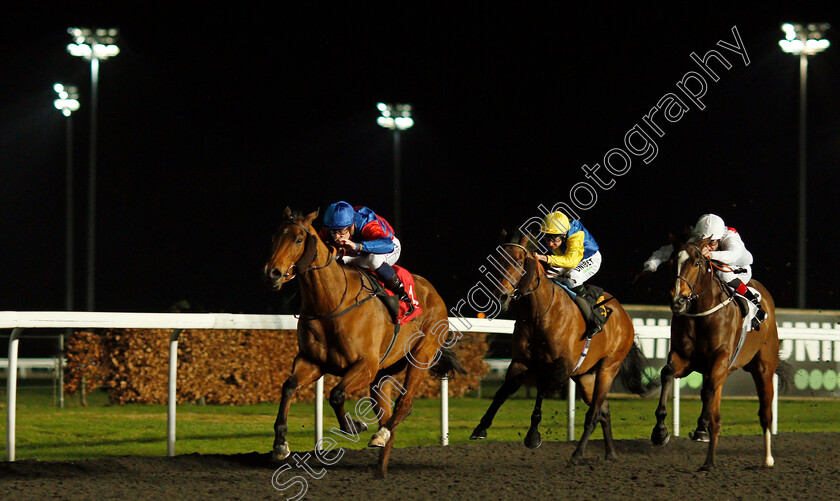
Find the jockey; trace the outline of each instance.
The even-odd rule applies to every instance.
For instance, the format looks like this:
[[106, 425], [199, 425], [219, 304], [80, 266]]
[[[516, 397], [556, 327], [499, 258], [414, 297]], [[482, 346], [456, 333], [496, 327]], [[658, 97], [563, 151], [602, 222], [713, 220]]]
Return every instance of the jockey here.
[[[699, 218], [689, 239], [690, 243], [709, 238], [710, 242], [701, 250], [703, 257], [724, 264], [724, 269], [716, 268], [716, 275], [737, 294], [750, 301], [758, 308], [753, 323], [753, 328], [758, 331], [760, 324], [766, 317], [759, 300], [746, 285], [751, 279], [751, 265], [753, 261], [753, 256], [746, 248], [738, 232], [733, 228], [726, 226], [722, 218], [713, 214], [705, 214]], [[666, 245], [653, 253], [644, 264], [645, 271], [654, 272], [663, 261], [669, 260], [674, 250], [673, 245]]]
[[354, 207], [343, 201], [330, 204], [324, 215], [324, 227], [319, 234], [326, 243], [331, 242], [344, 251], [344, 255], [339, 258], [343, 263], [371, 269], [382, 280], [386, 287], [409, 306], [406, 315], [415, 311], [414, 305], [407, 293], [402, 282], [392, 266], [397, 262], [401, 251], [401, 245], [389, 223], [383, 218], [375, 214], [373, 210], [363, 206]]
[[559, 283], [570, 295], [581, 310], [587, 323], [587, 336], [591, 337], [602, 330], [602, 324], [595, 321], [592, 305], [573, 291], [572, 288], [579, 286], [596, 274], [600, 268], [602, 260], [598, 245], [586, 228], [577, 220], [570, 220], [563, 212], [557, 211], [545, 216], [541, 226], [543, 246], [548, 248], [550, 253], [543, 255], [535, 251], [536, 258], [540, 261], [546, 263], [546, 273], [550, 276], [563, 278]]

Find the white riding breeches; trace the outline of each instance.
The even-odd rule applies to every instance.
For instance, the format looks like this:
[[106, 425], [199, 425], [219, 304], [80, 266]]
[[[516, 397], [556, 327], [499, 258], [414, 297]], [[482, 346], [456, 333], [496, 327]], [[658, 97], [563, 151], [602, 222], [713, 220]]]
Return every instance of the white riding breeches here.
[[751, 279], [751, 267], [747, 265], [745, 266], [737, 266], [727, 267], [724, 270], [716, 269], [716, 274], [724, 283], [729, 284], [732, 280], [737, 279], [747, 285]]
[[377, 270], [382, 264], [387, 263], [390, 265], [394, 265], [400, 257], [401, 247], [400, 241], [396, 238], [393, 238], [394, 250], [386, 254], [377, 254], [364, 252], [357, 256], [344, 256], [340, 258], [343, 263], [373, 270]]
[[602, 261], [602, 256], [600, 250], [588, 258], [582, 260], [578, 265], [571, 269], [563, 268], [548, 268], [547, 273], [567, 277], [570, 282], [572, 282], [572, 286], [579, 286], [596, 274], [600, 268]]

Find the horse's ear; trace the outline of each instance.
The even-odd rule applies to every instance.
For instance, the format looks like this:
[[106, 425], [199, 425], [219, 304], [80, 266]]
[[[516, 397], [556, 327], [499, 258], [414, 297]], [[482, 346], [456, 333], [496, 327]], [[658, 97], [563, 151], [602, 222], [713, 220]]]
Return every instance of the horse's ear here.
[[286, 207], [284, 210], [284, 219], [288, 219], [291, 218], [292, 214], [292, 213], [291, 209], [287, 206]]
[[671, 244], [675, 247], [679, 247], [681, 243], [681, 239], [675, 234], [669, 231], [669, 235], [668, 239]]
[[314, 211], [306, 216], [305, 223], [311, 225], [312, 222], [317, 218], [319, 214], [320, 208], [319, 208]]
[[500, 235], [499, 239], [500, 243], [507, 243], [506, 238], [507, 240], [508, 235], [508, 231], [506, 229], [502, 229], [500, 233]]

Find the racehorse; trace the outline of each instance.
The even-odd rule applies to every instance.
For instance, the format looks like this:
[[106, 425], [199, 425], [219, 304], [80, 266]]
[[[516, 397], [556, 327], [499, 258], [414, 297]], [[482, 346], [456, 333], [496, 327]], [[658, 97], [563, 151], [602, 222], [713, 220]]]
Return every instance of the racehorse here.
[[762, 284], [752, 279], [748, 284], [760, 292], [762, 308], [768, 314], [759, 331], [751, 330], [747, 333], [741, 349], [734, 360], [741, 333], [743, 319], [741, 310], [714, 271], [718, 264], [702, 255], [701, 250], [711, 239], [705, 239], [697, 242], [675, 244], [676, 251], [672, 260], [676, 273], [675, 283], [670, 292], [670, 304], [673, 315], [671, 325], [671, 342], [666, 365], [661, 369], [661, 394], [655, 413], [657, 421], [651, 436], [652, 443], [664, 446], [669, 440], [669, 431], [664, 423], [667, 413], [665, 405], [674, 378], [681, 378], [696, 370], [704, 376], [701, 393], [702, 409], [696, 432], [691, 436], [696, 440], [709, 442], [706, 459], [700, 471], [708, 471], [713, 468], [721, 427], [720, 405], [722, 388], [727, 377], [736, 370], [743, 369], [752, 375], [759, 399], [759, 420], [764, 434], [764, 466], [773, 467], [774, 461], [771, 452], [771, 437], [772, 403], [774, 392], [772, 380], [774, 374], [779, 373], [784, 383], [787, 377], [779, 368], [779, 345], [773, 298]]
[[611, 421], [607, 393], [617, 373], [628, 390], [645, 395], [649, 390], [642, 382], [643, 358], [634, 341], [635, 334], [631, 318], [616, 299], [606, 292], [607, 305], [612, 311], [601, 333], [594, 336], [583, 363], [575, 370], [584, 348], [586, 324], [578, 307], [565, 291], [548, 277], [533, 253], [526, 248], [528, 237], [524, 236], [499, 246], [499, 261], [504, 269], [494, 282], [505, 309], [512, 298], [519, 298], [518, 312], [513, 334], [512, 359], [502, 386], [495, 395], [492, 403], [471, 435], [471, 439], [485, 439], [494, 416], [505, 400], [525, 382], [536, 385], [537, 391], [535, 406], [531, 418], [531, 424], [524, 441], [528, 448], [540, 447], [541, 438], [538, 428], [541, 418], [541, 407], [544, 396], [555, 391], [570, 378], [580, 386], [584, 402], [589, 406], [585, 419], [583, 434], [570, 460], [571, 465], [582, 459], [588, 441], [597, 424], [601, 423], [608, 460], [616, 458], [611, 429]]
[[[368, 405], [378, 419], [379, 428], [367, 446], [380, 448], [377, 477], [386, 476], [396, 426], [411, 412], [415, 393], [429, 368], [435, 375], [447, 372], [457, 363], [451, 351], [440, 347], [450, 329], [444, 302], [431, 284], [421, 276], [414, 275], [415, 295], [422, 307], [422, 313], [401, 327], [396, 334], [393, 319], [382, 301], [375, 300], [370, 279], [359, 268], [343, 265], [336, 257], [336, 252], [328, 247], [311, 226], [319, 211], [303, 215], [286, 208], [283, 222], [273, 238], [273, 249], [264, 271], [276, 291], [295, 277], [299, 278], [302, 300], [297, 332], [299, 351], [293, 362], [292, 374], [284, 383], [276, 422], [272, 458], [278, 462], [289, 456], [290, 449], [286, 439], [288, 410], [294, 393], [327, 373], [340, 376], [342, 380], [330, 391], [329, 402], [334, 410], [342, 432], [354, 436], [367, 429], [364, 422], [354, 421], [344, 410], [345, 394], [369, 387], [372, 401]], [[400, 391], [392, 412], [389, 395], [392, 385]], [[406, 370], [402, 386], [392, 376]]]

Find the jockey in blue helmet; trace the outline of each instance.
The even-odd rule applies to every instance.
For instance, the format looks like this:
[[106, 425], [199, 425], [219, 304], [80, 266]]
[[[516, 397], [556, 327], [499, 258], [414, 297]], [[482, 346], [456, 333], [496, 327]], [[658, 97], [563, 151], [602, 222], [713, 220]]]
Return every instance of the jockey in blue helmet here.
[[339, 258], [343, 263], [371, 269], [375, 272], [389, 290], [393, 292], [401, 301], [405, 301], [409, 306], [408, 315], [415, 310], [414, 304], [409, 297], [402, 282], [392, 266], [396, 263], [400, 255], [401, 245], [389, 223], [369, 208], [362, 206], [353, 207], [348, 202], [340, 201], [330, 205], [324, 213], [324, 227], [319, 234], [325, 242], [332, 243], [344, 251], [344, 255]]

